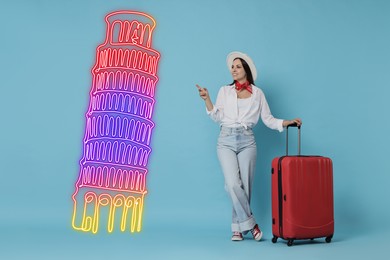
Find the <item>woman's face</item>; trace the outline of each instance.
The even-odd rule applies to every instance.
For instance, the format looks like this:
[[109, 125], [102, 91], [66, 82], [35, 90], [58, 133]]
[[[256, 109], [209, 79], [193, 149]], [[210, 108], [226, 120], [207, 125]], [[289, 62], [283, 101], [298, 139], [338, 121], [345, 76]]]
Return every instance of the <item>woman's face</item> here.
[[240, 59], [235, 59], [233, 62], [231, 69], [231, 73], [233, 78], [233, 80], [237, 81], [241, 83], [246, 82], [247, 78], [246, 77], [246, 73], [243, 67], [242, 63]]

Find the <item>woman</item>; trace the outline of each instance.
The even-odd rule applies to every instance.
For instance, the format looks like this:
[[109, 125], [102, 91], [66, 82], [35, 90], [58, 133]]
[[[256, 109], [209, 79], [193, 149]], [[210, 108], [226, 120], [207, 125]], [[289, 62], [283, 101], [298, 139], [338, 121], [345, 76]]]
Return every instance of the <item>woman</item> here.
[[221, 128], [217, 146], [217, 150], [218, 156], [224, 176], [225, 182], [225, 188], [229, 194], [233, 205], [233, 215], [231, 228], [233, 233], [232, 240], [237, 241], [243, 240], [243, 235], [251, 231], [254, 239], [260, 241], [262, 236], [262, 232], [257, 224], [250, 208], [251, 190], [254, 175], [257, 152], [256, 144], [252, 129], [257, 123], [260, 117], [267, 127], [282, 132], [284, 127], [295, 123], [301, 126], [302, 122], [299, 118], [291, 120], [285, 120], [274, 118], [271, 113], [264, 94], [261, 89], [254, 85], [254, 81], [257, 77], [257, 72], [254, 64], [250, 57], [243, 53], [239, 52], [232, 52], [227, 57], [227, 64], [231, 72], [233, 79], [233, 83], [220, 88], [215, 105], [212, 103], [207, 89], [196, 85], [199, 91], [199, 95], [205, 102], [207, 113], [213, 120], [219, 123]]

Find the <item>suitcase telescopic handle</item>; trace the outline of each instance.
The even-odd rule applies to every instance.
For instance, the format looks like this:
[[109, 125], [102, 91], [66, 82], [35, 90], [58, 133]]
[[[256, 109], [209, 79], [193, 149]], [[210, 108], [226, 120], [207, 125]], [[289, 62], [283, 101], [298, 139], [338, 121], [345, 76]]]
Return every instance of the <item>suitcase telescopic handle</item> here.
[[295, 124], [288, 125], [286, 129], [286, 157], [288, 154], [288, 128], [291, 127], [297, 127], [298, 129], [298, 155], [301, 155], [301, 125], [298, 126], [297, 123], [293, 123]]

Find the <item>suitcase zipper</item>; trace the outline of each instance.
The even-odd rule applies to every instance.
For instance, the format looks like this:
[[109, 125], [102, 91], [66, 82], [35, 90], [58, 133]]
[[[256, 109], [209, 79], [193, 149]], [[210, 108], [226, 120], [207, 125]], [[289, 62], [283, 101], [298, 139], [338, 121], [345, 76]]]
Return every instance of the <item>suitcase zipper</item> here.
[[282, 159], [286, 156], [283, 156], [279, 158], [278, 163], [278, 196], [279, 214], [279, 234], [283, 239], [283, 220], [282, 222], [283, 216], [283, 198], [282, 179], [282, 172], [281, 165]]

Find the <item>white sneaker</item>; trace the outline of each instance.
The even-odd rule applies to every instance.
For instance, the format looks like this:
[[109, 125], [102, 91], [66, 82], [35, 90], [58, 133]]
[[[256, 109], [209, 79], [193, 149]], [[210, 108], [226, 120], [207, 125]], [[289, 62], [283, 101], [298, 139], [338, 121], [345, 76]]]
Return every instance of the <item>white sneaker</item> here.
[[252, 234], [254, 239], [257, 241], [260, 241], [262, 237], [263, 233], [262, 232], [259, 228], [257, 224], [256, 224], [252, 230], [251, 231]]
[[233, 235], [231, 239], [233, 241], [241, 241], [243, 240], [243, 236], [242, 233], [241, 233], [237, 231], [232, 233], [234, 234]]

